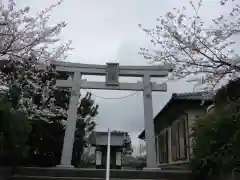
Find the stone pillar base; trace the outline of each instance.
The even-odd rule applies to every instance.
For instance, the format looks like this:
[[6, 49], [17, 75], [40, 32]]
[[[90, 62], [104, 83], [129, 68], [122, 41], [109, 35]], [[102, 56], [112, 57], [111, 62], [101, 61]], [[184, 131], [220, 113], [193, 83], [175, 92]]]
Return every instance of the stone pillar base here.
[[143, 168], [143, 170], [148, 171], [159, 171], [163, 169], [159, 167], [154, 168], [150, 168], [147, 167]]
[[59, 164], [61, 165], [57, 165], [56, 168], [68, 169], [69, 168], [76, 168], [74, 166], [70, 165], [65, 165]]

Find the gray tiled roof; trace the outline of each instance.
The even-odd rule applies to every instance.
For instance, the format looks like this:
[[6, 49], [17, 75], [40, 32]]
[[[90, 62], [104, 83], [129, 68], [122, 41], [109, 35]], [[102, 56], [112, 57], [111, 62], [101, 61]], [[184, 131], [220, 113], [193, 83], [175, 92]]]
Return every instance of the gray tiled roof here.
[[173, 93], [172, 95], [172, 99], [177, 100], [211, 100], [213, 97], [214, 93], [202, 91], [203, 92], [198, 92], [182, 93]]
[[[120, 136], [122, 136], [126, 134], [126, 132], [118, 131], [111, 131], [111, 135]], [[108, 132], [107, 131], [103, 132], [99, 131], [95, 131], [97, 132], [93, 132], [98, 136], [99, 135], [108, 135]]]

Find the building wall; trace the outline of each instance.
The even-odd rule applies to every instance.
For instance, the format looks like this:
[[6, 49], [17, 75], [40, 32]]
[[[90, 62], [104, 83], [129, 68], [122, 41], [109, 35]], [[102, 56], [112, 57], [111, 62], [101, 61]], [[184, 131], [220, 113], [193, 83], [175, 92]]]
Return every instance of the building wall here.
[[[158, 165], [162, 166], [172, 164], [179, 164], [189, 162], [190, 157], [192, 153], [192, 141], [189, 135], [191, 134], [191, 128], [194, 123], [198, 117], [202, 116], [206, 111], [206, 107], [200, 106], [202, 107], [192, 109], [188, 109], [183, 113], [182, 113], [174, 119], [170, 121], [173, 122], [168, 125], [168, 126], [165, 125], [160, 131], [156, 133], [156, 139], [157, 143], [156, 144]], [[177, 146], [172, 146], [172, 131], [174, 130], [173, 125], [183, 119], [184, 119], [184, 121], [185, 139], [182, 138], [184, 136], [179, 137], [179, 143], [181, 140], [182, 144], [178, 146], [178, 151], [176, 149], [176, 147]], [[173, 159], [172, 151], [173, 151], [172, 147], [174, 147], [176, 151], [173, 152], [178, 152], [179, 155], [181, 151], [182, 152], [186, 152], [186, 156], [182, 154], [184, 158], [176, 160]], [[160, 138], [163, 139], [161, 135], [163, 134], [166, 133], [165, 136], [167, 135], [167, 141], [166, 148], [163, 148], [159, 146], [163, 142], [159, 141]], [[160, 155], [161, 157], [161, 152], [165, 152], [164, 151], [163, 149], [167, 149], [168, 154], [167, 155], [167, 161], [161, 162], [159, 160]], [[182, 145], [184, 141], [185, 140], [185, 146]], [[182, 134], [184, 134], [182, 130], [181, 132]], [[160, 158], [163, 159], [165, 158]]]
[[193, 133], [192, 132], [192, 128], [195, 122], [199, 117], [203, 116], [206, 112], [206, 107], [205, 109], [201, 109], [189, 110], [187, 111], [188, 115], [188, 137], [187, 136], [188, 140], [188, 147], [189, 155], [191, 158], [192, 150], [192, 139], [193, 138], [189, 137], [189, 134]]
[[[115, 147], [111, 146], [110, 149], [110, 168], [113, 169], [121, 168], [122, 162], [122, 151], [121, 147]], [[96, 148], [96, 166], [98, 168], [106, 168], [107, 162], [107, 146], [101, 146]]]

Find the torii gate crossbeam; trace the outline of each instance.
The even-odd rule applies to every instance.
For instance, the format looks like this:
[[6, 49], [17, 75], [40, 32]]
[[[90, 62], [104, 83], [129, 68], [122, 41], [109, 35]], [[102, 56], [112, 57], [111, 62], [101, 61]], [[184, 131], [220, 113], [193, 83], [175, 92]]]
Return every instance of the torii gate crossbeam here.
[[63, 148], [62, 152], [61, 165], [59, 166], [66, 167], [71, 167], [72, 152], [74, 140], [74, 136], [76, 123], [78, 98], [80, 94], [80, 89], [95, 89], [124, 90], [139, 91], [143, 91], [144, 113], [144, 119], [146, 142], [147, 168], [157, 168], [157, 162], [155, 144], [155, 138], [153, 117], [152, 98], [152, 91], [167, 91], [167, 87], [166, 83], [161, 84], [151, 83], [151, 77], [166, 77], [171, 70], [170, 66], [118, 66], [118, 76], [143, 77], [143, 83], [119, 83], [116, 85], [111, 86], [106, 84], [105, 82], [98, 82], [82, 80], [81, 77], [83, 75], [107, 75], [107, 69], [105, 65], [82, 64], [78, 63], [73, 63], [57, 61], [53, 61], [51, 64], [55, 65], [57, 71], [61, 71], [70, 73], [74, 73], [73, 79], [72, 81], [66, 80], [57, 80], [56, 85], [58, 87], [65, 87], [72, 88], [70, 102], [68, 112], [68, 117], [67, 124], [65, 132]]

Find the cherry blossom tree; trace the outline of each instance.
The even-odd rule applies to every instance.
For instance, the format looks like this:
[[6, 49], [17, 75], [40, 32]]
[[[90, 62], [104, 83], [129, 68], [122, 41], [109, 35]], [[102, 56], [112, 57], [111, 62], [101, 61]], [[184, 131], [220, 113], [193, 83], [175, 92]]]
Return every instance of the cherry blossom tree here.
[[38, 111], [36, 107], [41, 107], [32, 102], [37, 99], [32, 98], [31, 94], [41, 94], [43, 97], [42, 104], [50, 103], [50, 91], [53, 87], [56, 74], [53, 69], [48, 63], [52, 60], [60, 60], [65, 57], [67, 52], [72, 49], [70, 47], [71, 41], [58, 47], [53, 45], [59, 42], [57, 36], [66, 25], [65, 21], [53, 26], [49, 26], [48, 23], [50, 16], [50, 12], [56, 7], [61, 4], [62, 0], [41, 11], [36, 17], [32, 17], [29, 15], [30, 7], [25, 7], [22, 9], [17, 9], [15, 1], [9, 0], [7, 6], [2, 4], [1, 3], [0, 10], [0, 56], [2, 64], [0, 76], [1, 85], [4, 85], [9, 88], [9, 91], [12, 95], [11, 99], [15, 108], [29, 114], [29, 118], [34, 118], [38, 114], [45, 112], [43, 111]]
[[49, 27], [48, 23], [52, 10], [61, 4], [62, 0], [58, 2], [43, 10], [34, 17], [29, 15], [30, 8], [31, 7], [27, 6], [22, 9], [18, 9], [14, 0], [9, 0], [7, 7], [1, 4], [0, 9], [0, 51], [1, 59], [6, 59], [23, 60], [28, 59], [29, 55], [34, 54], [37, 59], [41, 61], [58, 60], [62, 60], [65, 56], [65, 54], [70, 48], [71, 41], [68, 42], [59, 46], [49, 46], [55, 44], [60, 40], [57, 36], [66, 25], [67, 24], [63, 21], [55, 25]]
[[[43, 113], [43, 117], [56, 115], [66, 116], [66, 110], [68, 106], [69, 96], [69, 90], [56, 88], [54, 85], [56, 80], [60, 75], [55, 71], [54, 67], [49, 62], [56, 60], [63, 60], [71, 49], [70, 45], [70, 41], [57, 47], [53, 44], [58, 44], [59, 40], [57, 36], [66, 25], [65, 21], [53, 26], [48, 26], [48, 22], [50, 17], [50, 12], [55, 8], [62, 3], [62, 0], [41, 11], [36, 17], [32, 17], [28, 16], [30, 7], [26, 7], [22, 9], [18, 10], [14, 1], [10, 0], [8, 2], [8, 8], [1, 4], [0, 9], [1, 20], [0, 23], [0, 43], [1, 41], [0, 52], [1, 62], [4, 62], [1, 68], [0, 80], [2, 85], [5, 85], [10, 88], [11, 97], [14, 102], [14, 106], [19, 110], [26, 112], [30, 118], [35, 118]], [[64, 100], [61, 96], [61, 92], [65, 96], [67, 100]], [[89, 99], [92, 95], [88, 94], [84, 99]], [[69, 77], [66, 73], [64, 76]]]
[[212, 26], [207, 26], [199, 15], [200, 8], [203, 7], [203, 0], [199, 0], [197, 4], [190, 2], [191, 5], [194, 11], [194, 15], [190, 16], [186, 14], [186, 8], [176, 9], [174, 8], [172, 12], [167, 12], [165, 15], [158, 18], [156, 27], [150, 29], [144, 28], [140, 23], [139, 26], [147, 35], [151, 37], [151, 42], [155, 47], [151, 49], [145, 48], [141, 48], [139, 54], [143, 55], [146, 59], [149, 59], [155, 62], [159, 62], [163, 64], [168, 63], [172, 64], [173, 68], [172, 77], [173, 79], [188, 78], [189, 81], [196, 81], [196, 85], [203, 85], [204, 89], [210, 90], [220, 84], [239, 77], [240, 65], [240, 59], [239, 52], [234, 52], [234, 47], [237, 43], [235, 39], [240, 34], [240, 5], [239, 1], [231, 0], [223, 0], [219, 1], [223, 7], [225, 5], [230, 2], [233, 7], [229, 13], [220, 16], [216, 18], [212, 19]]
[[[70, 98], [70, 90], [56, 87], [55, 85], [56, 79], [60, 77], [69, 78], [68, 74], [56, 72], [55, 67], [51, 65], [51, 61], [64, 60], [71, 49], [71, 41], [61, 44], [58, 36], [62, 29], [67, 25], [64, 21], [52, 26], [48, 25], [51, 11], [61, 4], [62, 0], [39, 12], [40, 13], [33, 17], [29, 15], [30, 7], [25, 7], [22, 9], [18, 9], [14, 0], [8, 0], [7, 6], [0, 3], [0, 88], [5, 95], [0, 100], [10, 102], [15, 110], [22, 112], [30, 119], [35, 120], [42, 120], [47, 123], [59, 123], [64, 126], [66, 123], [68, 106]], [[94, 128], [96, 124], [93, 118], [98, 114], [98, 105], [95, 105], [89, 92], [84, 97], [79, 97], [78, 116], [75, 135], [74, 156], [80, 160], [79, 154], [89, 135]], [[75, 164], [79, 162], [72, 162]]]

